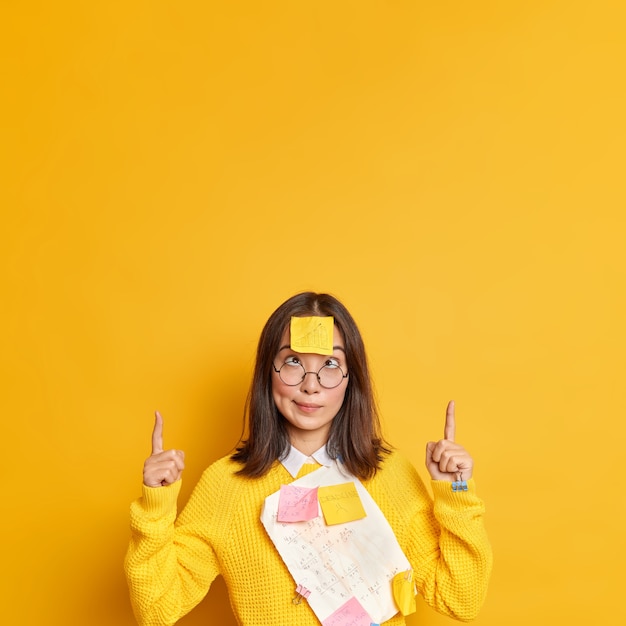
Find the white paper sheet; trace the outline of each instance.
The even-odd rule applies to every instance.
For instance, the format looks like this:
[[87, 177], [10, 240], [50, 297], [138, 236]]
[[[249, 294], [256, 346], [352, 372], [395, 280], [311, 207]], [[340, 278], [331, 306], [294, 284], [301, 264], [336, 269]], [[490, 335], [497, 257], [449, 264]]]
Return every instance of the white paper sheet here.
[[309, 521], [282, 523], [277, 521], [280, 490], [267, 497], [261, 516], [261, 521], [294, 579], [294, 589], [300, 584], [311, 592], [307, 600], [321, 623], [354, 597], [367, 612], [373, 623], [382, 623], [398, 612], [393, 599], [391, 580], [395, 574], [411, 568], [382, 512], [358, 479], [342, 471], [336, 463], [329, 467], [323, 467], [291, 483], [295, 486], [312, 487], [335, 485], [349, 481], [354, 482], [367, 515], [364, 519], [328, 526], [321, 515]]

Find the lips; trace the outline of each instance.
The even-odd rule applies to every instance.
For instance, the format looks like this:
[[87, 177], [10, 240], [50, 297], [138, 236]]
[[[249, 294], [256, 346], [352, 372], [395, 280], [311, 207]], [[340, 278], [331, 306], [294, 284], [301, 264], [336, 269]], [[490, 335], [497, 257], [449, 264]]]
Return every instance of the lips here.
[[294, 402], [299, 409], [306, 412], [311, 412], [316, 410], [317, 409], [321, 408], [321, 406], [316, 404], [310, 403], [301, 403], [294, 401]]

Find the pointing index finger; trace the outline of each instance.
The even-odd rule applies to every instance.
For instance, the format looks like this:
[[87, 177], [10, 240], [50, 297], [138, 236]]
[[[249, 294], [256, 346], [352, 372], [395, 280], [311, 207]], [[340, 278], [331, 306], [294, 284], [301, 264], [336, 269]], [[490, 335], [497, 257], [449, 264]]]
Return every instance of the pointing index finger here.
[[455, 405], [454, 401], [450, 401], [447, 406], [446, 413], [446, 418], [444, 430], [444, 439], [454, 442], [455, 438], [455, 432], [456, 428], [455, 417]]
[[155, 413], [155, 422], [153, 431], [152, 436], [152, 455], [158, 454], [163, 452], [163, 419], [160, 413], [157, 410]]

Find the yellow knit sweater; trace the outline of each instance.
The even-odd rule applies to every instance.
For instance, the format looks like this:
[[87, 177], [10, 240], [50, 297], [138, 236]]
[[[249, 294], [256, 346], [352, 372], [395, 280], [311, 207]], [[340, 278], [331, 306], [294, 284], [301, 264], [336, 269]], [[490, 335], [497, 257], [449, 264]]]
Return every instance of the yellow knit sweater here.
[[[259, 519], [265, 498], [293, 479], [278, 461], [263, 478], [253, 479], [234, 475], [241, 466], [226, 457], [208, 467], [177, 520], [176, 505], [181, 481], [166, 487], [144, 488], [142, 497], [131, 505], [131, 540], [125, 562], [133, 606], [138, 622], [143, 626], [164, 626], [173, 624], [202, 600], [217, 574], [224, 576], [236, 620], [243, 626], [319, 626], [319, 622], [307, 603], [293, 604], [295, 584]], [[432, 481], [434, 503], [414, 468], [399, 452], [392, 452], [374, 478], [363, 483], [386, 517], [414, 570], [417, 587], [426, 602], [442, 613], [467, 622], [475, 617], [484, 599], [491, 567], [491, 551], [483, 523], [484, 503], [476, 496], [474, 483], [470, 479], [468, 492], [452, 492], [450, 482]], [[406, 623], [398, 613], [385, 625], [398, 626]]]

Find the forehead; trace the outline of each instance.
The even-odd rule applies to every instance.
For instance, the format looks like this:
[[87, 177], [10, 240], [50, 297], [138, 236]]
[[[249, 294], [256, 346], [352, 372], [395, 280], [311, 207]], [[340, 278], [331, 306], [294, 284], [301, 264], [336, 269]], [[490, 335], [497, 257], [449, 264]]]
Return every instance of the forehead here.
[[[341, 348], [345, 348], [342, 334], [335, 323], [333, 330], [333, 346], [337, 346]], [[291, 327], [287, 326], [282, 333], [280, 342], [279, 347], [290, 346], [290, 328]]]

